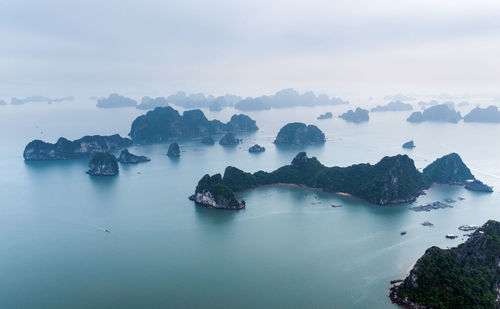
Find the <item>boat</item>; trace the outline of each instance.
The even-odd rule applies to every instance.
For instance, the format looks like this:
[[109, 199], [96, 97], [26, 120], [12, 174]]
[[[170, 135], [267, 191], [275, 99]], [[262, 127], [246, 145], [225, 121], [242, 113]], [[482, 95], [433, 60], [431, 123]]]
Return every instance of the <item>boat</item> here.
[[445, 237], [449, 239], [454, 239], [458, 237], [457, 235], [453, 234], [447, 234]]
[[426, 226], [433, 227], [434, 225], [434, 224], [428, 221], [423, 222], [421, 225]]
[[406, 235], [407, 232], [405, 231], [401, 231], [400, 235], [401, 234], [402, 235]]
[[339, 205], [331, 204], [331, 207], [338, 208], [338, 207], [342, 207], [342, 205]]
[[110, 233], [110, 230], [106, 229], [104, 229], [104, 232], [109, 233]]
[[476, 225], [462, 225], [458, 227], [459, 230], [466, 231], [470, 231], [475, 230], [480, 227]]

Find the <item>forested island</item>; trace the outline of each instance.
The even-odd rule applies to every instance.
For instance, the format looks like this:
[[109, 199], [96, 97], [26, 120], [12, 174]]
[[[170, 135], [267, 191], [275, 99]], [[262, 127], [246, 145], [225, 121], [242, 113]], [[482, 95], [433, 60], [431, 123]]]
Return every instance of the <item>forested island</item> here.
[[349, 122], [360, 123], [369, 121], [369, 111], [358, 107], [354, 110], [356, 111], [351, 110], [347, 111], [338, 117], [341, 118]]
[[114, 94], [110, 94], [108, 98], [102, 98], [98, 99], [96, 106], [100, 108], [113, 108], [132, 107], [136, 107], [138, 103], [134, 100], [130, 98], [126, 97], [113, 93]]
[[496, 106], [492, 105], [490, 107], [484, 108], [477, 107], [470, 111], [470, 113], [464, 116], [464, 122], [475, 122], [496, 123], [500, 123], [500, 112]]
[[455, 109], [446, 104], [442, 104], [436, 105], [430, 107], [426, 109], [422, 112], [413, 112], [407, 120], [409, 122], [417, 123], [429, 121], [430, 122], [443, 122], [456, 123], [462, 118], [460, 112], [455, 111]]
[[313, 125], [307, 125], [303, 123], [297, 122], [289, 123], [282, 127], [278, 133], [276, 139], [274, 140], [274, 144], [279, 145], [305, 145], [324, 144], [326, 140], [324, 134], [317, 126]]
[[405, 155], [398, 155], [390, 157], [385, 157], [375, 165], [367, 164], [358, 164], [346, 167], [327, 167], [321, 164], [315, 157], [309, 158], [305, 152], [299, 152], [289, 165], [284, 166], [272, 172], [259, 171], [253, 174], [245, 172], [235, 167], [228, 166], [225, 170], [224, 175], [217, 174], [213, 176], [205, 175], [200, 181], [194, 193], [190, 198], [198, 204], [209, 207], [239, 209], [242, 203], [236, 203], [235, 192], [242, 191], [264, 185], [283, 184], [301, 185], [334, 193], [343, 193], [355, 196], [376, 204], [382, 205], [406, 203], [413, 201], [434, 183], [464, 186], [467, 182], [475, 179], [469, 169], [462, 161], [459, 155], [455, 153], [450, 154], [436, 160], [425, 168], [422, 173], [417, 170], [412, 159]]
[[423, 256], [418, 260], [409, 274], [403, 282], [392, 287], [390, 297], [393, 302], [408, 308], [417, 309], [427, 309], [431, 308], [442, 309], [471, 308], [498, 308], [498, 289], [500, 285], [500, 275], [497, 270], [500, 263], [500, 222], [490, 220], [474, 232], [466, 242], [454, 248], [448, 249], [442, 249], [435, 247], [428, 248]]
[[24, 159], [28, 161], [41, 160], [60, 160], [85, 158], [99, 152], [109, 152], [125, 148], [132, 145], [132, 141], [128, 138], [124, 138], [117, 134], [109, 136], [102, 136], [98, 135], [90, 136], [85, 136], [79, 139], [72, 141], [62, 137], [54, 144], [45, 142], [40, 140], [35, 140], [29, 143], [25, 148], [23, 155]]
[[380, 106], [382, 105], [378, 105], [370, 110], [372, 112], [378, 112], [397, 111], [409, 111], [413, 109], [413, 107], [411, 104], [405, 103], [401, 101], [391, 101], [386, 105]]
[[141, 144], [160, 143], [175, 139], [186, 138], [203, 137], [214, 134], [220, 134], [230, 132], [250, 132], [258, 130], [254, 120], [244, 114], [233, 115], [228, 123], [223, 123], [218, 120], [208, 120], [201, 110], [189, 110], [180, 115], [178, 111], [169, 106], [165, 107], [156, 107], [153, 111], [149, 111], [144, 115], [139, 116], [133, 121], [129, 135], [135, 144]]

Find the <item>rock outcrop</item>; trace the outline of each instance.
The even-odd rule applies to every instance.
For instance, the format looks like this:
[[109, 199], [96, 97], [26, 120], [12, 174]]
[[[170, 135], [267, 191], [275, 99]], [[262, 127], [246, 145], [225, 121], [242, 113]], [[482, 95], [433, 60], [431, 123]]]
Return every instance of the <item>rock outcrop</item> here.
[[443, 122], [456, 123], [462, 118], [460, 112], [455, 111], [454, 109], [447, 104], [442, 104], [438, 105], [432, 106], [426, 109], [422, 112], [415, 112], [411, 114], [407, 121], [410, 122], [416, 123], [429, 121], [430, 122]]
[[217, 120], [213, 120], [209, 121], [201, 110], [193, 110], [185, 111], [182, 116], [176, 110], [169, 106], [165, 107], [159, 107], [138, 117], [133, 121], [129, 135], [136, 144], [161, 143], [174, 139], [199, 137], [230, 132], [238, 133], [239, 132], [249, 132], [258, 130], [254, 120], [245, 115], [234, 115], [228, 123], [223, 123]]
[[358, 107], [355, 111], [350, 110], [346, 112], [339, 116], [339, 118], [341, 118], [349, 122], [359, 123], [369, 121], [369, 111]]
[[495, 106], [492, 105], [488, 107], [483, 109], [484, 108], [477, 107], [470, 111], [471, 112], [464, 117], [464, 122], [477, 122], [496, 123], [500, 123], [500, 110]]
[[122, 150], [117, 160], [121, 163], [124, 164], [135, 164], [143, 162], [147, 162], [151, 160], [148, 157], [144, 156], [138, 156], [133, 154], [128, 151], [128, 149], [123, 149], [125, 150]]
[[110, 94], [108, 98], [103, 98], [99, 99], [96, 105], [97, 107], [102, 108], [111, 108], [130, 107], [136, 107], [138, 103], [134, 100], [117, 94]]
[[157, 107], [164, 107], [168, 106], [168, 101], [163, 97], [159, 97], [153, 98], [146, 96], [141, 99], [141, 103], [137, 106], [137, 109], [144, 110], [153, 109]]
[[238, 145], [241, 141], [240, 139], [236, 139], [236, 138], [233, 133], [227, 133], [220, 139], [219, 144], [223, 146], [234, 146]]
[[411, 149], [415, 147], [416, 147], [413, 140], [406, 142], [402, 145], [402, 148]]
[[487, 192], [493, 192], [493, 191], [492, 187], [489, 186], [478, 180], [472, 180], [474, 181], [470, 181], [465, 184], [465, 188], [472, 191]]
[[301, 145], [324, 144], [325, 142], [325, 135], [317, 126], [313, 125], [306, 125], [303, 123], [294, 122], [296, 123], [289, 123], [284, 126], [280, 130], [274, 142], [277, 145]]
[[180, 157], [180, 148], [178, 144], [179, 143], [171, 143], [169, 147], [167, 152], [167, 156], [172, 157]]
[[442, 249], [435, 247], [428, 248], [423, 256], [418, 260], [404, 281], [395, 285], [391, 289], [390, 297], [393, 302], [408, 308], [418, 308], [422, 309], [431, 308], [453, 309], [460, 308], [498, 308], [498, 288], [500, 284], [500, 277], [498, 273], [498, 266], [500, 262], [500, 222], [490, 220], [474, 232], [465, 243], [450, 249]]
[[265, 151], [265, 147], [261, 147], [260, 145], [256, 144], [254, 145], [247, 150], [251, 153], [258, 153], [263, 152]]
[[411, 104], [405, 103], [401, 101], [393, 101], [388, 103], [388, 104], [383, 106], [379, 105], [375, 107], [370, 110], [372, 112], [379, 112], [398, 111], [408, 111], [413, 110], [413, 106]]
[[62, 137], [54, 144], [49, 143], [39, 140], [35, 140], [29, 143], [25, 148], [23, 155], [24, 159], [28, 161], [37, 160], [60, 160], [86, 158], [98, 152], [109, 152], [114, 151], [128, 147], [132, 145], [132, 141], [127, 138], [122, 138], [119, 134], [108, 136], [102, 136], [98, 135], [90, 136], [85, 136], [72, 142]]
[[436, 160], [425, 168], [423, 170], [427, 182], [431, 184], [433, 183], [455, 185], [465, 185], [467, 182], [475, 179], [470, 170], [464, 163], [458, 154], [454, 153], [451, 153]]
[[114, 176], [118, 174], [119, 170], [117, 159], [114, 155], [107, 153], [96, 153], [91, 159], [89, 163], [89, 169], [86, 173], [93, 176]]
[[194, 194], [189, 198], [197, 204], [206, 207], [220, 209], [237, 210], [245, 208], [245, 201], [238, 201], [235, 196], [234, 192], [222, 183], [222, 178], [220, 174], [210, 176], [207, 174], [199, 181]]

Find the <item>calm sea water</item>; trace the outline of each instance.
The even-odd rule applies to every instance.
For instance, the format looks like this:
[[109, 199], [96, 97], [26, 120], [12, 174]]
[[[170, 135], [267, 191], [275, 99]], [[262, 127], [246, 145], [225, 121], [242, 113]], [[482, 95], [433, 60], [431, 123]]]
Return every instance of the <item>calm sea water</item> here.
[[[260, 129], [256, 134], [243, 135], [244, 144], [229, 150], [218, 145], [204, 146], [197, 141], [181, 141], [181, 159], [166, 158], [167, 145], [132, 147], [131, 152], [151, 157], [152, 162], [131, 166], [120, 166], [120, 175], [111, 179], [86, 176], [87, 161], [23, 162], [22, 152], [26, 143], [36, 138], [54, 142], [60, 135], [73, 139], [89, 134], [127, 134], [133, 119], [143, 112], [132, 109], [101, 110], [87, 103], [75, 102], [49, 105], [1, 106], [0, 138], [2, 142], [0, 164], [0, 308], [130, 308], [163, 307], [247, 308], [264, 307], [287, 308], [394, 308], [387, 297], [390, 280], [402, 277], [425, 249], [433, 245], [444, 247], [458, 245], [464, 239], [446, 240], [443, 235], [450, 233], [463, 234], [456, 228], [462, 224], [482, 224], [488, 219], [500, 219], [500, 194], [474, 193], [455, 186], [436, 186], [417, 200], [417, 204], [461, 196], [466, 200], [455, 203], [453, 208], [421, 213], [410, 212], [409, 206], [376, 206], [357, 199], [316, 192], [298, 188], [265, 187], [240, 194], [247, 202], [247, 209], [237, 212], [212, 210], [196, 206], [186, 198], [192, 194], [198, 180], [206, 173], [222, 172], [228, 164], [250, 171], [272, 170], [290, 162], [297, 152], [305, 150], [325, 164], [343, 166], [364, 162], [375, 163], [384, 156], [405, 153], [414, 159], [418, 168], [422, 168], [438, 157], [451, 152], [458, 152], [478, 178], [500, 189], [499, 142], [500, 124], [412, 124], [405, 122], [408, 112], [371, 114], [370, 122], [357, 125], [337, 119], [319, 121], [315, 119], [322, 112], [332, 111], [336, 116], [348, 107], [296, 108], [247, 113], [256, 120]], [[290, 120], [316, 124], [325, 132], [328, 140], [323, 147], [277, 148], [271, 143], [280, 127]], [[225, 110], [220, 113], [206, 113], [208, 117], [227, 121], [235, 111]], [[267, 148], [265, 154], [248, 154], [247, 148], [257, 142]], [[403, 151], [401, 143], [414, 139], [418, 148]], [[423, 221], [433, 221], [435, 228], [420, 226]], [[331, 208], [331, 203], [342, 204], [343, 208]]]

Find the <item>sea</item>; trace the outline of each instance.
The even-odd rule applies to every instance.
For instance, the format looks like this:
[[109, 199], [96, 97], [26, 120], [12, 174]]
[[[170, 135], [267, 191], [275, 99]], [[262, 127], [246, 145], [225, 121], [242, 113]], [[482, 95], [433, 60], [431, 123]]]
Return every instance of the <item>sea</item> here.
[[[85, 135], [128, 134], [133, 120], [145, 112], [132, 108], [98, 109], [92, 101], [78, 99], [72, 102], [27, 104], [19, 106], [0, 106], [0, 303], [1, 308], [396, 308], [388, 297], [391, 280], [404, 278], [418, 258], [431, 246], [445, 248], [457, 246], [468, 238], [457, 227], [464, 224], [481, 225], [490, 219], [500, 220], [500, 124], [466, 123], [409, 123], [405, 121], [411, 112], [393, 112], [371, 113], [369, 122], [359, 124], [349, 123], [336, 117], [348, 109], [371, 102], [354, 101], [350, 105], [290, 108], [245, 112], [257, 121], [258, 132], [237, 135], [244, 143], [232, 148], [202, 145], [199, 139], [180, 140], [181, 158], [167, 158], [168, 143], [130, 147], [132, 153], [151, 157], [150, 162], [133, 165], [120, 165], [119, 177], [92, 177], [86, 174], [88, 159], [45, 162], [24, 162], [22, 155], [25, 145], [33, 139], [55, 142], [61, 136], [74, 140]], [[228, 165], [250, 172], [271, 171], [289, 163], [301, 151], [316, 157], [326, 166], [346, 166], [359, 163], [376, 163], [385, 156], [406, 154], [413, 159], [417, 168], [422, 169], [439, 157], [454, 152], [458, 153], [477, 178], [494, 187], [494, 193], [470, 192], [459, 186], [435, 185], [411, 204], [378, 206], [357, 198], [315, 191], [298, 187], [263, 187], [238, 194], [238, 198], [245, 199], [247, 208], [239, 211], [217, 210], [198, 206], [188, 199], [202, 175], [222, 173]], [[321, 146], [295, 147], [277, 147], [272, 143], [280, 128], [287, 123], [296, 121], [317, 125], [326, 134], [327, 142]], [[450, 208], [419, 212], [409, 210], [413, 206], [446, 199], [455, 200]], [[227, 121], [238, 111], [227, 108], [217, 113], [204, 110], [207, 118]], [[247, 149], [256, 143], [266, 148], [265, 153], [251, 154]], [[317, 120], [317, 116], [328, 111], [334, 114], [333, 119]], [[403, 149], [401, 144], [414, 139], [417, 148]], [[458, 234], [458, 238], [452, 240], [444, 237], [450, 233]], [[422, 226], [423, 221], [433, 222], [433, 227]], [[471, 109], [473, 105], [462, 108], [462, 115]]]

